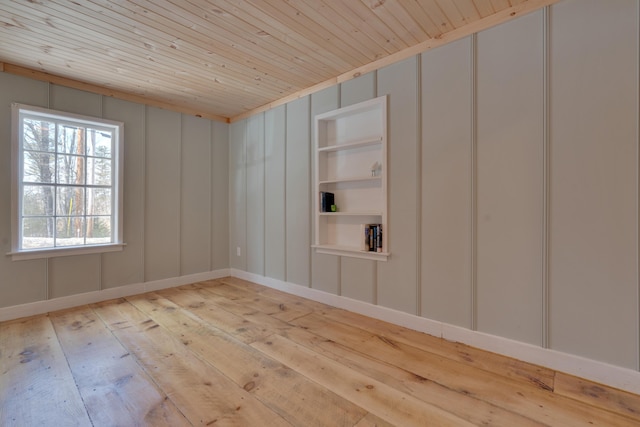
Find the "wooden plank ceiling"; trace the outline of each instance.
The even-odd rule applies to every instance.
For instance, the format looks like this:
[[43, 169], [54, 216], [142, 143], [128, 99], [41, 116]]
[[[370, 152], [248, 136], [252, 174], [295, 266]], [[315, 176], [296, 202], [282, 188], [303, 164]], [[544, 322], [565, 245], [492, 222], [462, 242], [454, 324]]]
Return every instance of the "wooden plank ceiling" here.
[[3, 70], [133, 100], [221, 120], [236, 119], [361, 74], [547, 5], [554, 0], [74, 0], [0, 0], [0, 60]]

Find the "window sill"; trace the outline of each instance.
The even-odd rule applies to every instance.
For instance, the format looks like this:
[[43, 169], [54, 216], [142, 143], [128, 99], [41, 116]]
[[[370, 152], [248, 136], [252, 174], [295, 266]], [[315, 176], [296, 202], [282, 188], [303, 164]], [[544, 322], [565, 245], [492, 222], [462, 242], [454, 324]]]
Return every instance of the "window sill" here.
[[122, 251], [126, 245], [125, 243], [115, 243], [117, 244], [112, 244], [88, 246], [79, 246], [51, 249], [38, 249], [13, 252], [7, 253], [7, 256], [11, 256], [13, 261], [17, 261], [67, 256], [92, 254]]

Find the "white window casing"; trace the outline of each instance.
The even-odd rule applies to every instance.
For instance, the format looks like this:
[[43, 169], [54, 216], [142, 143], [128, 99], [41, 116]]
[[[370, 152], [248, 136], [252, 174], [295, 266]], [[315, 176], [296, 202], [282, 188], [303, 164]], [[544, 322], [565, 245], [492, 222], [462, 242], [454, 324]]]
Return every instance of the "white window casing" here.
[[118, 251], [123, 249], [123, 159], [124, 123], [13, 103], [12, 108], [12, 191], [11, 202], [12, 234], [12, 248], [9, 254], [14, 261], [30, 259]]

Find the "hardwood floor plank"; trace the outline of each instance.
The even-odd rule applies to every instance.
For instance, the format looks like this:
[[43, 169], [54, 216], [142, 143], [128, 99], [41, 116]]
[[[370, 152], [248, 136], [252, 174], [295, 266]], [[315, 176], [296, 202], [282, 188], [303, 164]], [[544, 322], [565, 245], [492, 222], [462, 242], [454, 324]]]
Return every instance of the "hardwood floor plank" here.
[[338, 363], [291, 341], [279, 335], [274, 335], [264, 340], [252, 343], [251, 345], [320, 384], [335, 391], [340, 396], [355, 403], [375, 415], [389, 422], [404, 426], [423, 426], [427, 425], [442, 426], [469, 426], [473, 425], [433, 405], [426, 403], [376, 380], [349, 369]]
[[278, 300], [236, 285], [231, 285], [223, 281], [222, 283], [213, 285], [203, 285], [203, 288], [213, 293], [234, 301], [246, 307], [253, 308], [281, 320], [288, 321], [303, 316], [312, 312], [313, 310], [305, 307], [300, 299], [284, 302], [282, 299]]
[[511, 358], [471, 347], [467, 345], [446, 340], [376, 319], [340, 309], [329, 307], [320, 313], [333, 320], [354, 326], [393, 340], [414, 346], [421, 349], [503, 376], [535, 385], [548, 390], [554, 390], [554, 370], [534, 365]]
[[291, 425], [280, 416], [265, 406], [246, 390], [238, 387], [230, 380], [216, 369], [196, 356], [178, 340], [163, 328], [124, 299], [93, 305], [96, 312], [124, 345], [134, 354], [146, 371], [169, 397], [192, 424], [245, 425], [259, 425], [280, 426]]
[[464, 364], [379, 335], [373, 334], [340, 322], [333, 322], [318, 314], [312, 314], [291, 322], [322, 336], [364, 354], [375, 355], [376, 359], [393, 365], [435, 382], [463, 394], [472, 396], [529, 418], [553, 425], [569, 426], [574, 425], [629, 426], [629, 419], [612, 413], [604, 413], [580, 402], [557, 395], [550, 391], [512, 380]]
[[117, 340], [95, 313], [87, 305], [76, 309], [52, 313], [50, 317], [89, 415], [94, 426], [186, 426], [190, 424], [152, 380], [140, 367], [128, 351]]
[[319, 311], [325, 309], [331, 308], [331, 307], [323, 303], [304, 298], [271, 288], [265, 286], [257, 285], [254, 283], [234, 277], [229, 277], [231, 278], [219, 279], [225, 283], [243, 288], [252, 290], [252, 291], [276, 301], [280, 303], [282, 302], [297, 306], [298, 307], [304, 307], [309, 311]]
[[376, 360], [374, 356], [365, 355], [349, 349], [306, 330], [294, 328], [283, 333], [284, 337], [363, 374], [419, 399], [439, 407], [475, 425], [488, 425], [496, 427], [539, 427], [545, 425], [486, 402], [480, 399], [462, 394], [456, 391], [397, 367]]
[[369, 413], [358, 422], [354, 427], [395, 427], [395, 425], [384, 420], [374, 415]]
[[126, 298], [134, 305], [156, 322], [178, 337], [182, 343], [203, 360], [208, 362], [243, 389], [254, 395], [259, 400], [292, 424], [302, 426], [352, 426], [367, 413], [363, 409], [340, 397], [328, 389], [317, 385], [296, 372], [247, 345], [199, 319], [172, 302], [155, 294]]
[[560, 372], [556, 374], [555, 386], [555, 392], [561, 395], [569, 397], [591, 405], [633, 418], [640, 426], [640, 401], [637, 395], [603, 385], [587, 381], [577, 377]]
[[244, 305], [235, 300], [230, 300], [201, 288], [195, 288], [187, 292], [161, 292], [160, 294], [184, 307], [188, 306], [191, 311], [206, 321], [216, 324], [219, 328], [243, 341], [248, 343], [277, 331], [288, 329], [294, 326], [253, 308]]
[[0, 426], [35, 426], [44, 425], [67, 426], [91, 426], [90, 421], [68, 365], [50, 321], [46, 315], [42, 315], [10, 322], [0, 323]]
[[490, 425], [499, 427], [570, 426], [640, 426], [640, 396], [498, 355], [434, 337], [235, 278], [222, 278], [29, 318], [0, 323], [0, 425], [18, 427], [36, 425], [123, 425], [344, 426]]

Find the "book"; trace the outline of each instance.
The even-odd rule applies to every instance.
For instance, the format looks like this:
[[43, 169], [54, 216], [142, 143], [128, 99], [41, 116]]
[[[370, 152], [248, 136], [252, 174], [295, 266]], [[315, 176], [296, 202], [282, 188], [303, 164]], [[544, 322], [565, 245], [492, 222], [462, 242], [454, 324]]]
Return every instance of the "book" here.
[[330, 192], [320, 192], [320, 211], [323, 212], [331, 212], [331, 206], [335, 204], [335, 201], [334, 194]]
[[367, 224], [361, 224], [361, 237], [362, 235], [361, 241], [360, 250], [364, 251], [368, 251], [369, 249], [369, 225]]
[[368, 250], [371, 251], [375, 251], [376, 231], [376, 229], [375, 224], [371, 224], [369, 228], [370, 231], [369, 236], [369, 245]]
[[364, 251], [375, 252], [382, 252], [383, 243], [382, 228], [382, 224], [361, 224], [360, 227], [362, 238], [360, 246], [360, 250]]

